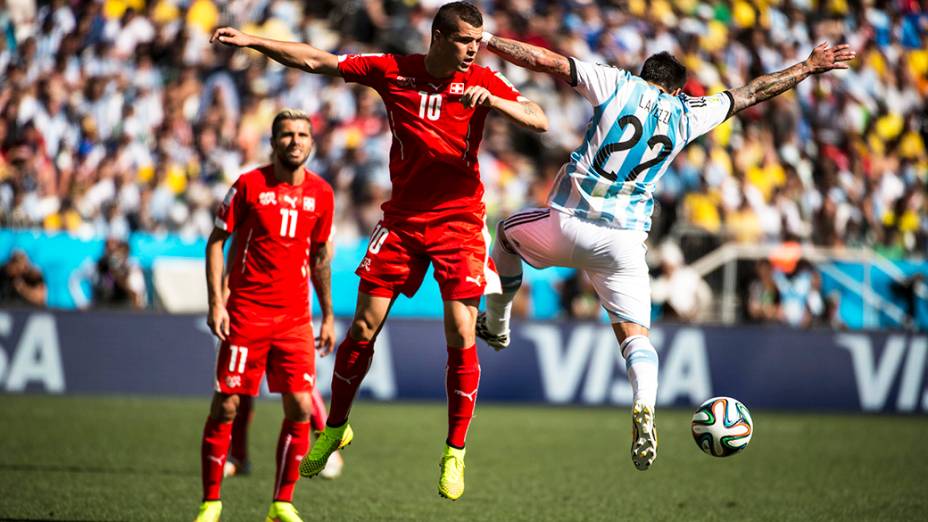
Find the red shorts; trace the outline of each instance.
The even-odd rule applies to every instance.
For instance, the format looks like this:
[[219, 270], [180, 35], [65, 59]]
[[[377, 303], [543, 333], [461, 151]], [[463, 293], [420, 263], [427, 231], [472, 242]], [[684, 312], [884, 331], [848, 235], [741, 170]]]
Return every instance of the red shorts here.
[[315, 384], [315, 353], [312, 326], [309, 317], [295, 319], [289, 314], [270, 313], [246, 308], [229, 308], [231, 334], [220, 344], [216, 368], [216, 391], [227, 394], [258, 395], [262, 378], [266, 370], [269, 389], [273, 392], [288, 393], [311, 391]]
[[465, 212], [423, 214], [400, 218], [393, 216], [385, 217], [373, 231], [366, 255], [355, 272], [361, 279], [360, 291], [377, 297], [394, 297], [400, 292], [410, 297], [414, 295], [422, 283], [430, 262], [434, 267], [434, 275], [444, 300], [458, 300], [478, 298], [485, 293], [499, 292], [500, 283], [488, 251], [490, 238], [482, 213]]

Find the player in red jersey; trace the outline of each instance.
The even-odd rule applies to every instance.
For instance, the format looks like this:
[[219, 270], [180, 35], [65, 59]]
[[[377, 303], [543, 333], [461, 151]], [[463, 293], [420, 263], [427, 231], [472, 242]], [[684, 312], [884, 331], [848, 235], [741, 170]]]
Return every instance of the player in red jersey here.
[[[248, 432], [255, 416], [254, 407], [255, 397], [248, 395], [240, 394], [238, 406], [231, 430], [230, 448], [224, 467], [223, 477], [249, 475], [251, 469], [248, 446]], [[312, 433], [317, 437], [325, 428], [328, 415], [325, 402], [317, 386], [313, 386], [311, 393], [312, 406], [309, 420]], [[344, 462], [339, 452], [335, 452], [330, 457], [320, 476], [327, 479], [334, 479], [340, 476], [344, 466]], [[228, 300], [229, 292], [228, 280], [229, 280], [228, 270], [225, 275], [223, 291], [224, 299]]]
[[[309, 117], [300, 111], [284, 110], [275, 117], [272, 130], [273, 163], [240, 175], [218, 210], [215, 227], [207, 242], [206, 257], [209, 302], [208, 325], [221, 342], [216, 365], [216, 389], [203, 435], [201, 453], [203, 500], [196, 522], [218, 521], [221, 511], [220, 493], [223, 471], [240, 395], [256, 395], [266, 369], [270, 391], [281, 393], [285, 417], [278, 442], [274, 494], [267, 520], [289, 522], [301, 520], [292, 504], [293, 489], [298, 477], [298, 466], [309, 447], [309, 418], [312, 407], [311, 391], [315, 384], [315, 364], [309, 302], [309, 278], [315, 289], [323, 315], [317, 347], [325, 355], [334, 348], [334, 318], [332, 310], [330, 261], [334, 195], [328, 184], [303, 166], [313, 146]], [[232, 233], [236, 233], [228, 274], [229, 299], [223, 299], [224, 244]]]
[[303, 43], [283, 42], [249, 35], [232, 28], [219, 28], [210, 40], [256, 50], [285, 65], [310, 72], [336, 76], [374, 88], [385, 102], [393, 135], [390, 159], [392, 198], [383, 205], [384, 217], [372, 234], [368, 251], [357, 272], [361, 279], [356, 310], [350, 331], [338, 349], [332, 385], [332, 401], [327, 427], [301, 465], [303, 476], [314, 476], [322, 470], [330, 453], [349, 444], [354, 435], [347, 422], [350, 407], [372, 360], [374, 342], [396, 297], [401, 293], [410, 296], [416, 292], [431, 262], [442, 294], [448, 357], [446, 388], [448, 399], [449, 425], [439, 482], [439, 494], [456, 501], [463, 493], [464, 446], [478, 388], [480, 369], [476, 352], [474, 330], [479, 299], [486, 292], [500, 292], [499, 281], [488, 259], [488, 240], [477, 155], [486, 116], [493, 109], [519, 124], [542, 133], [547, 127], [547, 119], [537, 104], [526, 99], [500, 74], [474, 63], [483, 35], [483, 17], [476, 7], [462, 1], [441, 6], [433, 20], [430, 46], [427, 55], [334, 55]]

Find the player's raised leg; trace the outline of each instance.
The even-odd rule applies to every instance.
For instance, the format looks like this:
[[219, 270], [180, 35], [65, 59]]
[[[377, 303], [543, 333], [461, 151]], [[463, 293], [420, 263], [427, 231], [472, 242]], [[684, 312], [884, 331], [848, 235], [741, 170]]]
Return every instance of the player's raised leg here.
[[347, 421], [353, 403], [364, 377], [369, 369], [374, 355], [374, 342], [384, 323], [395, 298], [391, 295], [373, 295], [363, 291], [359, 292], [355, 315], [350, 330], [337, 350], [332, 382], [331, 407], [325, 429], [319, 437], [308, 455], [304, 458], [300, 468], [301, 476], [314, 477], [322, 471], [332, 453], [350, 444], [353, 438], [353, 432]]
[[312, 398], [310, 390], [282, 394], [284, 414], [276, 452], [276, 468], [273, 501], [265, 522], [297, 522], [301, 520], [292, 503], [294, 487], [299, 477], [299, 466], [307, 451], [310, 443], [309, 421], [312, 410]]
[[448, 404], [448, 430], [445, 449], [440, 464], [439, 495], [452, 500], [460, 498], [464, 491], [464, 461], [466, 437], [474, 412], [480, 380], [480, 368], [475, 342], [474, 329], [479, 299], [470, 299], [444, 301], [444, 326], [448, 349], [448, 361], [446, 371], [446, 389]]
[[509, 242], [505, 232], [505, 220], [498, 226], [496, 239], [491, 255], [500, 278], [502, 292], [486, 295], [486, 311], [478, 315], [476, 326], [476, 335], [496, 350], [507, 348], [509, 344], [510, 321], [512, 302], [522, 283], [523, 272], [522, 261]]
[[549, 209], [526, 209], [510, 216], [499, 224], [496, 239], [491, 256], [500, 279], [502, 293], [487, 293], [486, 312], [478, 317], [476, 334], [496, 350], [506, 348], [509, 343], [510, 322], [512, 302], [522, 283], [522, 260], [538, 268], [553, 266], [571, 266], [572, 238], [565, 235], [559, 215]]
[[221, 488], [226, 457], [228, 453], [231, 439], [232, 422], [235, 417], [240, 397], [236, 394], [227, 394], [216, 392], [213, 396], [209, 415], [205, 423], [202, 437], [201, 450], [201, 473], [203, 497], [201, 506], [195, 522], [211, 522], [218, 521], [221, 511]]
[[636, 468], [642, 471], [649, 469], [656, 458], [658, 438], [654, 420], [655, 406], [658, 383], [658, 355], [648, 337], [648, 329], [631, 322], [613, 323], [613, 328], [619, 341], [621, 351], [626, 363], [628, 379], [633, 391], [631, 458]]

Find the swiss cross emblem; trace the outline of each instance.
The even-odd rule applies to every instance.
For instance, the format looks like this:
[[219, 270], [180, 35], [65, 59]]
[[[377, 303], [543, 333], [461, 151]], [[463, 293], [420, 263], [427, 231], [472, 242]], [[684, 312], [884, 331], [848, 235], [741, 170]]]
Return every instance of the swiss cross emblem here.
[[303, 197], [303, 211], [312, 212], [315, 210], [315, 197]]
[[451, 95], [463, 95], [464, 91], [464, 83], [451, 83], [449, 91]]

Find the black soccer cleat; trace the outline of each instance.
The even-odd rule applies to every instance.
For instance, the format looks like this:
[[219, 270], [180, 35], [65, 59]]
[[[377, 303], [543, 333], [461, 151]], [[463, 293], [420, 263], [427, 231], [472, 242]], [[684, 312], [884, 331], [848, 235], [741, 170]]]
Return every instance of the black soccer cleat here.
[[486, 312], [479, 312], [477, 318], [475, 332], [477, 337], [483, 340], [491, 347], [498, 351], [509, 347], [510, 341], [508, 333], [498, 335], [490, 333], [487, 326]]

